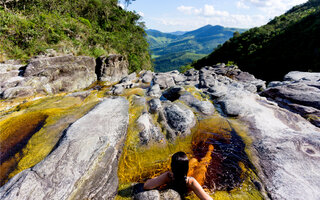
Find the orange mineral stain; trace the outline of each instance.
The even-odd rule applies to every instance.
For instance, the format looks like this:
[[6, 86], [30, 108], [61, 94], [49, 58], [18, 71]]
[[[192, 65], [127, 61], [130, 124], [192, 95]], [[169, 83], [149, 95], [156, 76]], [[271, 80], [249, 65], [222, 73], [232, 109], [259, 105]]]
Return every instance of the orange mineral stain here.
[[208, 150], [205, 156], [205, 157], [202, 158], [200, 162], [195, 158], [190, 159], [189, 164], [189, 169], [188, 176], [194, 177], [199, 183], [200, 185], [204, 185], [206, 177], [207, 170], [212, 158], [211, 156], [214, 149], [213, 145], [209, 145]]

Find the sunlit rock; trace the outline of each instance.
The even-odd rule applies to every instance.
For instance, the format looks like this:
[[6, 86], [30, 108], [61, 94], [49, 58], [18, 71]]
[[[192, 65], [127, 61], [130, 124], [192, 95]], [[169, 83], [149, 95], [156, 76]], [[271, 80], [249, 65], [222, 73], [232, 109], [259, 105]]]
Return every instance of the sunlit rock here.
[[142, 82], [145, 83], [151, 83], [152, 79], [153, 79], [154, 73], [150, 71], [146, 71], [146, 72], [142, 74], [141, 79]]
[[149, 88], [147, 92], [147, 96], [155, 97], [159, 98], [161, 95], [161, 91], [160, 86], [159, 84], [155, 84]]
[[157, 190], [151, 190], [149, 191], [141, 192], [137, 194], [134, 196], [134, 200], [160, 200], [160, 192]]
[[165, 89], [171, 87], [175, 85], [175, 82], [172, 76], [168, 73], [158, 73], [154, 76], [153, 81], [154, 84], [159, 84], [159, 85], [161, 89]]
[[195, 124], [195, 116], [193, 112], [189, 109], [183, 105], [179, 103], [175, 103], [177, 104], [170, 104], [166, 105], [164, 109], [167, 122], [172, 129], [176, 131], [177, 131], [178, 134], [184, 134], [182, 135], [190, 134], [190, 130]]
[[150, 111], [150, 113], [155, 113], [161, 110], [162, 108], [161, 102], [160, 99], [152, 99], [147, 103], [149, 103]]
[[139, 137], [140, 135], [140, 140], [142, 144], [146, 144], [146, 145], [153, 142], [161, 142], [161, 143], [165, 142], [164, 137], [164, 136], [160, 131], [159, 127], [158, 127], [154, 125], [150, 116], [148, 113], [143, 113], [137, 120], [137, 124], [140, 130]]
[[128, 102], [123, 98], [109, 98], [104, 101], [86, 115], [74, 123], [66, 130], [64, 135], [56, 146], [56, 149], [46, 158], [41, 162], [33, 167], [18, 174], [0, 189], [0, 199], [66, 199], [70, 198], [79, 199], [86, 199], [90, 198], [103, 199], [113, 198], [116, 192], [118, 183], [117, 176], [117, 168], [118, 158], [126, 133], [128, 121]]
[[269, 88], [260, 94], [264, 96], [277, 102], [281, 106], [301, 115], [320, 128], [320, 73], [293, 72], [289, 72], [284, 78], [286, 81], [275, 83], [269, 84]]

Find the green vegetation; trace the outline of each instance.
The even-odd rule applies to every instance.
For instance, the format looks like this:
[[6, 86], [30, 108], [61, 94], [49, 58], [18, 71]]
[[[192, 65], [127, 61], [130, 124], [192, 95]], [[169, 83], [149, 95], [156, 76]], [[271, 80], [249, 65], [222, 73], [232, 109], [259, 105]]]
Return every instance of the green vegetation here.
[[220, 46], [208, 56], [193, 63], [193, 67], [200, 68], [207, 65], [213, 65], [220, 62], [226, 63], [229, 59], [238, 64], [243, 71], [247, 71], [253, 74], [257, 77], [268, 81], [275, 80], [282, 80], [283, 76], [290, 71], [298, 70], [301, 71], [319, 71], [320, 67], [320, 0], [309, 0], [307, 3], [294, 7], [284, 14], [275, 18], [267, 24], [261, 27], [251, 29], [240, 35], [238, 34]]
[[150, 45], [150, 49], [154, 59], [155, 71], [159, 71], [162, 72], [179, 69], [180, 67], [188, 64], [205, 56], [210, 53], [213, 49], [227, 40], [233, 36], [234, 32], [243, 32], [243, 29], [225, 28], [221, 26], [214, 26], [208, 25], [193, 31], [179, 34], [181, 32], [173, 33], [163, 33], [159, 31], [153, 30], [147, 30], [147, 35], [148, 41]]
[[[25, 61], [31, 57], [40, 53], [49, 48], [52, 48], [59, 52], [66, 53], [73, 53], [76, 55], [98, 56], [111, 53], [118, 53], [126, 56], [130, 64], [130, 71], [139, 71], [143, 69], [151, 69], [151, 59], [148, 51], [149, 47], [145, 37], [144, 24], [139, 21], [140, 17], [137, 13], [124, 10], [118, 6], [118, 0], [81, 0], [77, 1], [71, 0], [22, 0], [18, 1], [6, 1], [9, 3], [3, 4], [6, 8], [0, 6], [0, 59], [5, 56], [9, 59], [20, 59]], [[130, 4], [130, 1], [125, 2]]]

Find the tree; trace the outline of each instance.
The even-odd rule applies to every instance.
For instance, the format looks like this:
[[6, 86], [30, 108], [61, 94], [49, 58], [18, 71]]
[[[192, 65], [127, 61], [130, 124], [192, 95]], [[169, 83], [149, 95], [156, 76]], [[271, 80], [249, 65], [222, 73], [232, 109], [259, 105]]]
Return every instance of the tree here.
[[3, 9], [7, 9], [7, 4], [14, 1], [19, 1], [17, 0], [0, 0], [0, 4], [5, 8]]
[[133, 2], [131, 1], [136, 1], [134, 0], [125, 0], [125, 5], [127, 6], [131, 4]]

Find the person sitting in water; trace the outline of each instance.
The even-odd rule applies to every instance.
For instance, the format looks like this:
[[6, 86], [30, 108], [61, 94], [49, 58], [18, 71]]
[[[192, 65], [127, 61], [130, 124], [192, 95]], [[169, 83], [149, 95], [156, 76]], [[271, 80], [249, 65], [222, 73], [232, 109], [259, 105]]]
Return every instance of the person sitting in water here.
[[183, 152], [177, 152], [172, 156], [171, 165], [171, 171], [172, 172], [168, 171], [155, 178], [147, 180], [144, 184], [143, 189], [148, 190], [153, 189], [165, 184], [168, 184], [169, 188], [173, 189], [179, 193], [182, 198], [187, 194], [188, 190], [192, 190], [201, 200], [213, 200], [203, 189], [196, 179], [192, 177], [186, 177], [189, 169], [189, 161], [186, 154]]

